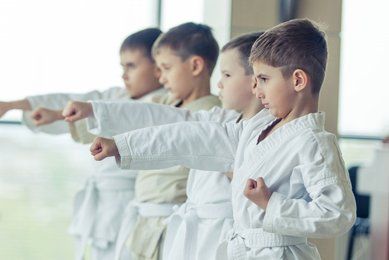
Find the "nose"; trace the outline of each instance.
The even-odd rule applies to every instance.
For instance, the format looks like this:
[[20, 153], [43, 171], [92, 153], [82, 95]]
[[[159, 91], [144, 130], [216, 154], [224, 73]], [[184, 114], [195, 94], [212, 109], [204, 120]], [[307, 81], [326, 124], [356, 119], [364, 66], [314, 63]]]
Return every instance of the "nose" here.
[[122, 79], [126, 81], [127, 79], [128, 81], [128, 76], [125, 70], [122, 75]]
[[167, 82], [166, 78], [161, 72], [161, 74], [158, 80], [160, 81], [158, 82], [162, 85], [165, 85]]
[[220, 79], [217, 84], [217, 86], [219, 89], [223, 89], [223, 86]]
[[263, 99], [264, 97], [264, 93], [263, 88], [258, 85], [260, 84], [256, 84], [256, 85], [253, 89], [254, 93], [255, 91], [255, 96], [259, 99]]

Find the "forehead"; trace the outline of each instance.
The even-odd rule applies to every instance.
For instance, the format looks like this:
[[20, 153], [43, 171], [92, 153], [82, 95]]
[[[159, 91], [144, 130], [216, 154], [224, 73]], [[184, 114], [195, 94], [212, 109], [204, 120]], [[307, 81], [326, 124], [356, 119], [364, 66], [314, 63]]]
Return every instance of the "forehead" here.
[[252, 64], [252, 65], [255, 77], [256, 76], [260, 75], [258, 74], [272, 75], [277, 74], [281, 74], [281, 72], [280, 68], [274, 67], [265, 63], [261, 61], [257, 61]]
[[125, 62], [134, 61], [138, 61], [143, 59], [147, 59], [149, 58], [145, 55], [145, 51], [140, 48], [133, 48], [131, 49], [127, 49], [123, 51], [120, 53], [120, 57], [121, 61]]
[[241, 56], [239, 52], [236, 48], [234, 48], [222, 52], [220, 55], [220, 67], [223, 68], [227, 68], [240, 69], [238, 68], [244, 69], [244, 67], [242, 63]]
[[156, 52], [154, 56], [154, 58], [157, 64], [167, 63], [172, 64], [170, 63], [182, 62], [181, 59], [181, 57], [177, 55], [177, 54], [175, 51], [168, 47], [160, 47]]
[[225, 51], [221, 52], [220, 57], [221, 63], [222, 61], [227, 62], [238, 62], [241, 57], [240, 56], [239, 51], [235, 48], [231, 49], [229, 49]]

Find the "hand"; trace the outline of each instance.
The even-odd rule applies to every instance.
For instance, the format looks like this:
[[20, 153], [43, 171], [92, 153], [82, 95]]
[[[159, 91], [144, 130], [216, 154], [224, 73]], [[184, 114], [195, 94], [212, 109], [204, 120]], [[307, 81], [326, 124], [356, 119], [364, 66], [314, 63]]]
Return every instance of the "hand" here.
[[262, 177], [260, 177], [256, 180], [250, 179], [247, 180], [246, 186], [244, 190], [244, 195], [258, 206], [263, 209], [266, 210], [268, 203], [270, 199], [271, 193], [267, 186], [266, 185]]
[[0, 118], [6, 113], [10, 110], [10, 107], [8, 102], [0, 102]]
[[62, 113], [63, 116], [67, 122], [72, 122], [80, 120], [88, 117], [93, 115], [93, 109], [91, 104], [87, 102], [75, 101], [69, 101], [67, 105], [64, 109]]
[[62, 120], [63, 118], [62, 114], [60, 113], [63, 111], [59, 110], [53, 110], [45, 108], [37, 108], [32, 112], [31, 117], [33, 119], [33, 123], [37, 126], [40, 126], [52, 123], [58, 120]]
[[99, 161], [102, 160], [107, 157], [116, 156], [114, 157], [119, 156], [119, 153], [116, 145], [114, 141], [113, 140], [100, 137], [96, 137], [90, 148], [91, 153], [95, 160]]

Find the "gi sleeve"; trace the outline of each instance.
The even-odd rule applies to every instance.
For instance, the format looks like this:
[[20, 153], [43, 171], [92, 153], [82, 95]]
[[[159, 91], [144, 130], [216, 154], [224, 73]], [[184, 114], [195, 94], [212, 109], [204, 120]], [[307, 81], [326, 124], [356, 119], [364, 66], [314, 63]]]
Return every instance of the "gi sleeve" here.
[[188, 110], [160, 104], [155, 104], [136, 102], [109, 102], [93, 101], [92, 104], [94, 115], [93, 117], [88, 118], [88, 128], [91, 133], [105, 137], [109, 137], [133, 130], [152, 126], [156, 126], [173, 123], [187, 121], [204, 121], [227, 122], [236, 119], [239, 115], [237, 111], [223, 109], [216, 107], [208, 111], [203, 110], [195, 112], [192, 112]]
[[178, 123], [141, 129], [115, 136], [114, 139], [119, 151], [120, 157], [118, 160], [120, 167], [126, 169], [157, 169], [171, 167], [177, 165], [182, 165], [188, 168], [223, 172], [233, 170], [234, 158], [243, 125], [232, 122], [225, 124], [214, 122], [181, 122]]
[[[60, 93], [41, 95], [31, 96], [27, 97], [33, 111], [34, 110], [39, 107], [43, 107], [54, 110], [62, 110], [70, 100], [83, 101], [98, 99], [108, 100], [124, 96], [126, 91], [122, 88], [117, 87], [113, 87], [103, 91], [93, 91], [81, 94], [64, 93]], [[31, 111], [23, 111], [22, 123], [24, 124], [31, 130], [35, 132], [42, 132], [50, 134], [60, 134], [69, 133], [69, 129], [68, 124], [64, 121], [57, 121], [51, 124], [38, 127], [35, 126], [31, 118]]]

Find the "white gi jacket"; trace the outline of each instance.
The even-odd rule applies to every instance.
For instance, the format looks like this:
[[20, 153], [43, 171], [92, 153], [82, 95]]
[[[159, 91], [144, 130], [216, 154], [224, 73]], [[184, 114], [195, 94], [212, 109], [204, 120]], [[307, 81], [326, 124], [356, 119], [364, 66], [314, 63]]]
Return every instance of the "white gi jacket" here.
[[[124, 210], [129, 202], [134, 196], [134, 187], [136, 172], [128, 170], [124, 171], [118, 168], [114, 160], [106, 160], [108, 161], [94, 163], [95, 167], [91, 171], [92, 175], [86, 182], [84, 189], [78, 192], [75, 197], [74, 210], [74, 216], [71, 224], [69, 228], [69, 232], [76, 237], [76, 259], [83, 259], [85, 250], [88, 242], [92, 245], [91, 255], [92, 259], [113, 259], [116, 245], [116, 241], [123, 216]], [[114, 87], [102, 92], [94, 91], [83, 94], [51, 94], [27, 97], [33, 110], [39, 107], [44, 107], [57, 110], [63, 109], [70, 100], [84, 101], [91, 100], [121, 100], [127, 102], [131, 100], [124, 88]], [[93, 140], [93, 136], [86, 131], [86, 121], [82, 120], [70, 125], [64, 121], [57, 121], [51, 124], [39, 127], [36, 127], [33, 123], [30, 116], [31, 112], [24, 112], [23, 117], [24, 124], [33, 131], [37, 131], [53, 134], [71, 133], [74, 140], [83, 143], [88, 143]], [[165, 93], [164, 89], [158, 89], [144, 96], [140, 101], [149, 102]], [[124, 252], [122, 257], [127, 257], [129, 253]]]
[[[320, 238], [333, 237], [348, 231], [355, 219], [355, 202], [347, 172], [338, 147], [336, 137], [324, 130], [324, 113], [312, 113], [289, 122], [262, 141], [257, 144], [259, 135], [276, 120], [267, 110], [263, 110], [247, 122], [222, 124], [214, 122], [185, 122], [137, 130], [114, 137], [119, 150], [121, 167], [135, 169], [149, 169], [165, 167], [179, 163], [188, 167], [205, 170], [224, 171], [234, 171], [234, 177], [231, 184], [234, 225], [224, 245], [219, 248], [218, 257], [223, 259], [319, 259], [320, 257], [315, 247], [307, 243], [306, 237]], [[247, 199], [243, 193], [247, 179], [263, 177], [272, 194], [266, 212]]]
[[[195, 170], [191, 169], [189, 173], [187, 187], [187, 201], [179, 207], [169, 219], [166, 238], [163, 248], [163, 259], [199, 259], [215, 259], [217, 247], [223, 240], [228, 230], [232, 228], [232, 211], [230, 182], [224, 173]], [[118, 103], [94, 101], [92, 103], [95, 117], [89, 119], [90, 131], [96, 134], [112, 135], [133, 129], [182, 121], [212, 121], [224, 123], [231, 121], [237, 121], [240, 115], [236, 111], [223, 109], [216, 107], [208, 111], [190, 112], [189, 110], [153, 104], [142, 104], [137, 102], [125, 103]], [[120, 120], [115, 121], [110, 118], [109, 114], [120, 114]]]

